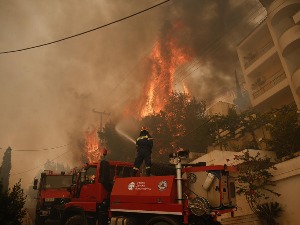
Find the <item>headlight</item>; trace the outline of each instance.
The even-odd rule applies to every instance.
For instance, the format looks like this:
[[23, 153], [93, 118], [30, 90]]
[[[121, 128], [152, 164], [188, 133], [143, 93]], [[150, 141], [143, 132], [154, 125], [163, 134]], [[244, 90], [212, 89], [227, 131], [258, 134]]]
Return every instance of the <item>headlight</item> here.
[[55, 199], [53, 198], [45, 198], [45, 202], [54, 202]]

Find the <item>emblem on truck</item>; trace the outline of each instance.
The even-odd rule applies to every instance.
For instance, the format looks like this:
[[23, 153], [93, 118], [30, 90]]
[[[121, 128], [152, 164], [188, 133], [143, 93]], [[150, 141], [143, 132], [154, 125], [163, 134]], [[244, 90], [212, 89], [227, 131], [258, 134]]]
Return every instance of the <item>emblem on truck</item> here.
[[159, 191], [163, 191], [166, 190], [166, 189], [168, 185], [167, 181], [164, 180], [164, 181], [159, 182], [158, 187]]
[[132, 182], [128, 184], [128, 190], [133, 190], [135, 186], [135, 184], [136, 183]]

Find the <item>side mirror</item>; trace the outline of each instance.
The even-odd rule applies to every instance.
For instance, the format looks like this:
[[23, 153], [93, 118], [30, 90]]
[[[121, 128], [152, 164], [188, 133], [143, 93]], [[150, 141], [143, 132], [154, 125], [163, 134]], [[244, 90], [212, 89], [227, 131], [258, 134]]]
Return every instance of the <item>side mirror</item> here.
[[38, 179], [36, 178], [34, 178], [34, 182], [33, 187], [34, 190], [37, 190]]

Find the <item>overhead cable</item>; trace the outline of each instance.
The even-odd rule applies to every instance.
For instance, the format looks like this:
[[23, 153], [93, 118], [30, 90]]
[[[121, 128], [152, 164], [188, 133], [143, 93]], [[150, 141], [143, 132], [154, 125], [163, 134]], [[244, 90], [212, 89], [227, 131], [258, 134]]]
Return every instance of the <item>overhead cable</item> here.
[[25, 173], [32, 171], [36, 169], [38, 169], [45, 165], [49, 162], [53, 162], [55, 160], [59, 158], [67, 153], [72, 151], [72, 149], [70, 149], [66, 151], [56, 157], [52, 159], [47, 161], [46, 163], [42, 164], [39, 165], [35, 167], [24, 171], [18, 172], [11, 174], [11, 176], [19, 175]]
[[143, 13], [161, 5], [170, 1], [171, 0], [166, 0], [162, 2], [150, 7], [135, 13], [130, 15], [114, 21], [103, 25], [86, 31], [73, 35], [67, 37], [54, 41], [38, 45], [20, 49], [1, 52], [0, 53], [1, 54], [5, 54], [23, 51], [41, 47], [53, 44], [67, 40], [72, 38], [86, 34], [97, 30], [114, 24], [125, 20]]
[[70, 144], [64, 144], [66, 145], [57, 146], [48, 148], [40, 149], [16, 149], [12, 151], [21, 151], [19, 152], [24, 151], [43, 151], [52, 150], [65, 147], [69, 145]]

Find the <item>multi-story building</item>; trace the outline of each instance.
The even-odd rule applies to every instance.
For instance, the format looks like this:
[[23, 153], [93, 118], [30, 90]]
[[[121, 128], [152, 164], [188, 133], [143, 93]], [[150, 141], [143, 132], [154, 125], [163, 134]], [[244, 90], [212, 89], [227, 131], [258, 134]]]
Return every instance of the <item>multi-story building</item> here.
[[237, 50], [238, 55], [244, 77], [252, 106], [263, 111], [273, 108], [278, 108], [283, 105], [288, 104], [296, 104], [300, 111], [300, 0], [260, 0], [267, 10], [267, 16], [265, 20], [248, 36], [238, 45]]

